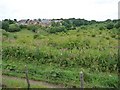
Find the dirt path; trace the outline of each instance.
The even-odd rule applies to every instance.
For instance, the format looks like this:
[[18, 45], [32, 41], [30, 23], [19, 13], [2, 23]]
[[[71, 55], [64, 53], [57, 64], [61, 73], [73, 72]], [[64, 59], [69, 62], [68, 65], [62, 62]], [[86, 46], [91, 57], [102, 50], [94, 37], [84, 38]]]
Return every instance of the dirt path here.
[[[47, 88], [64, 88], [64, 86], [62, 85], [51, 84], [46, 82], [41, 81], [29, 80], [31, 85], [38, 85], [45, 86]], [[5, 79], [13, 80], [20, 81], [26, 81], [26, 79], [25, 78], [21, 78], [10, 76], [2, 75], [2, 79], [4, 80]], [[3, 81], [3, 82], [4, 82], [5, 81]]]

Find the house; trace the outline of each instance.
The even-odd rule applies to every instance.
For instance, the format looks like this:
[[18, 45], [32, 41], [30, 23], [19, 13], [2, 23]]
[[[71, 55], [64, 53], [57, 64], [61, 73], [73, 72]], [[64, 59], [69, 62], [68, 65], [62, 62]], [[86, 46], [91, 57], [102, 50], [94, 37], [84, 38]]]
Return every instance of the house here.
[[26, 19], [18, 21], [18, 24], [23, 25], [27, 25], [27, 20]]
[[41, 21], [41, 25], [44, 26], [50, 26], [51, 24], [51, 19], [42, 19]]
[[23, 25], [31, 25], [29, 24], [37, 25], [46, 26], [50, 26], [52, 22], [58, 23], [56, 22], [61, 22], [63, 20], [59, 20], [55, 19], [57, 20], [46, 19], [42, 19], [40, 20], [36, 19], [32, 20], [28, 19], [25, 19], [18, 21], [18, 24]]

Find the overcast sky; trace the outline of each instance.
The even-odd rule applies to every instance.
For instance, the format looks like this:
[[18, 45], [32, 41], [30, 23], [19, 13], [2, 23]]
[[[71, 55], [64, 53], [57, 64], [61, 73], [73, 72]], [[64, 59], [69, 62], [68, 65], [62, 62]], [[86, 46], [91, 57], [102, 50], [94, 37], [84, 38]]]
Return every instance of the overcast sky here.
[[8, 19], [15, 19], [13, 18], [20, 19], [36, 19], [41, 18], [41, 19], [45, 18], [49, 19], [58, 18], [83, 18], [89, 20], [97, 20], [102, 21], [108, 19], [117, 19], [118, 17], [118, 1], [120, 1], [120, 0], [0, 0], [0, 20], [3, 19], [7, 18]]

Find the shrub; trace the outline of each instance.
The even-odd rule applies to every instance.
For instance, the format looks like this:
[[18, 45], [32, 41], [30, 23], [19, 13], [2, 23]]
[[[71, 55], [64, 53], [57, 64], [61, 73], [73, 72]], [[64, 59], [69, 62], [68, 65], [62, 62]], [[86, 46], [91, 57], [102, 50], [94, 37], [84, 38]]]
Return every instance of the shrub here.
[[30, 25], [26, 27], [29, 29], [27, 30], [30, 30], [34, 32], [37, 32], [37, 30], [39, 27], [35, 25]]
[[93, 34], [92, 37], [95, 37], [97, 35]]
[[108, 40], [111, 38], [107, 36], [105, 38]]
[[105, 28], [106, 27], [103, 26], [99, 27], [99, 30], [104, 30]]
[[12, 36], [15, 38], [13, 39], [17, 39], [17, 35]]
[[20, 31], [20, 27], [16, 24], [10, 24], [9, 26], [9, 30], [7, 31], [11, 32], [15, 32]]
[[35, 39], [39, 37], [38, 33], [37, 35], [36, 33], [33, 38]]
[[50, 33], [51, 33], [64, 32], [66, 32], [66, 30], [64, 26], [60, 26], [58, 27], [51, 27], [46, 30]]
[[86, 30], [87, 28], [85, 26], [81, 26], [81, 30], [82, 29]]
[[114, 27], [115, 26], [111, 23], [110, 22], [107, 26], [107, 29], [113, 29]]
[[21, 30], [22, 29], [27, 28], [27, 25], [20, 25]]
[[115, 38], [117, 36], [114, 34], [110, 36], [113, 38]]

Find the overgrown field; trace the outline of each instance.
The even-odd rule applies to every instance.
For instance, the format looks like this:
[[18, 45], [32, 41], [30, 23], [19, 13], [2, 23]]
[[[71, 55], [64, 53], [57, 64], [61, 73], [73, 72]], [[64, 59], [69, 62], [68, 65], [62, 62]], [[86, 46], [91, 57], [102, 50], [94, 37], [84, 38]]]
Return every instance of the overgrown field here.
[[79, 87], [80, 83], [80, 71], [84, 71], [84, 82], [85, 80], [84, 86], [87, 87], [117, 87], [118, 81], [117, 70], [118, 70], [117, 66], [118, 62], [118, 41], [119, 37], [118, 36], [118, 32], [116, 28], [110, 29], [112, 30], [104, 29], [99, 29], [100, 25], [103, 25], [101, 24], [92, 24], [94, 25], [89, 25], [82, 27], [77, 27], [76, 30], [70, 30], [66, 32], [60, 32], [53, 34], [51, 34], [42, 29], [37, 29], [40, 31], [37, 33], [30, 31], [32, 30], [22, 29], [21, 31], [17, 32], [7, 32], [3, 29], [3, 39], [2, 37], [3, 43], [2, 42], [3, 48], [2, 52], [3, 64], [3, 74], [14, 76], [23, 77], [25, 77], [24, 72], [24, 66], [27, 65], [29, 72], [29, 77], [32, 79], [36, 80], [40, 80], [50, 82], [52, 83], [63, 84], [68, 87], [70, 87], [74, 86]]

